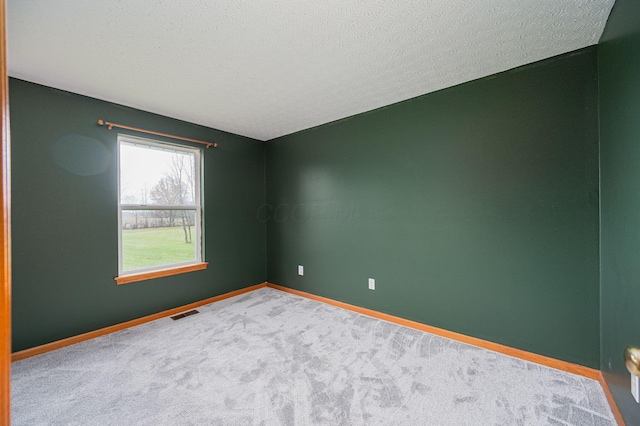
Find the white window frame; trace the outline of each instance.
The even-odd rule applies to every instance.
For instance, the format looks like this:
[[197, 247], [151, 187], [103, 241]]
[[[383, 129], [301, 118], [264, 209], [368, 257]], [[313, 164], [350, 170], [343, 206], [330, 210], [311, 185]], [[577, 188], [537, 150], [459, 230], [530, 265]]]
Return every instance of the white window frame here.
[[[208, 265], [204, 261], [204, 251], [203, 188], [202, 179], [204, 166], [202, 153], [201, 149], [122, 134], [118, 134], [117, 143], [117, 185], [118, 207], [118, 275], [115, 281], [120, 284], [196, 270], [203, 269]], [[135, 204], [122, 203], [121, 190], [121, 146], [122, 144], [135, 145], [173, 152], [181, 152], [194, 154], [195, 204], [183, 205]], [[161, 210], [183, 210], [195, 212], [195, 231], [193, 239], [195, 246], [195, 259], [193, 260], [125, 271], [123, 269], [122, 228], [122, 212], [135, 210], [156, 211]], [[194, 265], [203, 267], [189, 268]], [[140, 276], [140, 279], [130, 278]]]

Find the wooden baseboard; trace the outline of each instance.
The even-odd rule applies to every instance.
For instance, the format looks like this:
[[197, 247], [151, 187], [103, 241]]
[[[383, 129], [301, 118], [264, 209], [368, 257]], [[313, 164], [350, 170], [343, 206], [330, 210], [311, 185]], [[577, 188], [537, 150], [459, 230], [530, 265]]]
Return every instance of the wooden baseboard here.
[[300, 296], [397, 324], [493, 351], [567, 372], [576, 374], [596, 380], [602, 380], [602, 376], [599, 370], [518, 349], [424, 324], [324, 297], [266, 282], [196, 302], [129, 321], [89, 332], [32, 348], [13, 353], [11, 359], [16, 361], [51, 351], [60, 348], [158, 319], [170, 316], [208, 304], [262, 288], [268, 287]]
[[87, 340], [104, 335], [116, 332], [128, 328], [193, 309], [205, 305], [232, 297], [266, 287], [266, 283], [262, 283], [256, 285], [237, 290], [217, 296], [171, 309], [122, 323], [89, 332], [39, 346], [13, 353], [11, 357], [12, 362], [24, 359]]
[[409, 320], [316, 295], [266, 282], [210, 298], [104, 328], [43, 345], [13, 353], [11, 357], [11, 361], [17, 361], [97, 337], [115, 332], [158, 319], [170, 316], [205, 305], [266, 287], [293, 294], [386, 321], [422, 331], [500, 353], [517, 358], [599, 381], [604, 391], [618, 425], [625, 426], [624, 420], [601, 372], [591, 368], [518, 349], [457, 333]]
[[605, 379], [602, 373], [600, 373], [599, 380], [602, 388], [605, 394], [611, 409], [616, 421], [619, 426], [625, 426], [625, 422], [615, 400]]
[[477, 338], [468, 336], [398, 317], [323, 297], [271, 283], [266, 283], [268, 287], [318, 301], [380, 319], [393, 323], [433, 334], [514, 357], [556, 369], [596, 380], [600, 380], [601, 375], [599, 370], [518, 349]]

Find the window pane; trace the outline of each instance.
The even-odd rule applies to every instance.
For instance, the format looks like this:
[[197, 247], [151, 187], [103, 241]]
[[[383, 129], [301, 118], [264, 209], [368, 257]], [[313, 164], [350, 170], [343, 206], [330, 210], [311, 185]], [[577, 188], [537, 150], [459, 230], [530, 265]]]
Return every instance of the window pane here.
[[192, 210], [124, 210], [121, 218], [122, 228], [122, 271], [129, 271], [185, 262], [192, 262], [197, 260], [197, 251], [198, 237], [196, 229], [196, 212]]
[[120, 203], [126, 204], [161, 205], [196, 205], [196, 181], [195, 165], [196, 159], [194, 153], [172, 149], [121, 142], [120, 147]]

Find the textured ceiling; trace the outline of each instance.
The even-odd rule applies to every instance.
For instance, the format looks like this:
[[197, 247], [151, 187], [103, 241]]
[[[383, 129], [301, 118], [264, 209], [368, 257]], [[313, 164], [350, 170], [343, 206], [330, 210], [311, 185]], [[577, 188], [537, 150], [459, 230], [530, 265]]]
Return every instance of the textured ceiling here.
[[173, 117], [261, 140], [267, 140], [597, 43], [615, 0], [230, 0], [106, 0], [8, 0], [8, 63], [11, 76]]

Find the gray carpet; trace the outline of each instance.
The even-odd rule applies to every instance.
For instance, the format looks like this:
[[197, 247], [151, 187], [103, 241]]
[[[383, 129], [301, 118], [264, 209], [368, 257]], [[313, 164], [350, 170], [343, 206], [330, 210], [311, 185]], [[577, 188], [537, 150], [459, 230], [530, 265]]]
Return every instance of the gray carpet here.
[[265, 288], [197, 309], [202, 313], [176, 321], [166, 318], [12, 364], [12, 413], [14, 425], [548, 425], [616, 425], [598, 382], [347, 311], [269, 288]]

